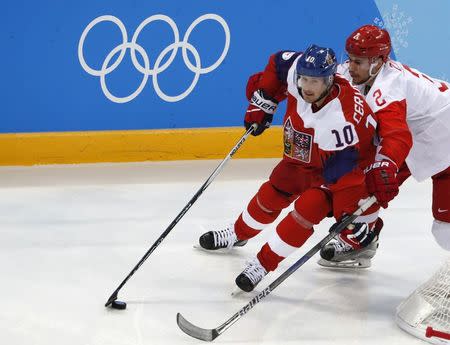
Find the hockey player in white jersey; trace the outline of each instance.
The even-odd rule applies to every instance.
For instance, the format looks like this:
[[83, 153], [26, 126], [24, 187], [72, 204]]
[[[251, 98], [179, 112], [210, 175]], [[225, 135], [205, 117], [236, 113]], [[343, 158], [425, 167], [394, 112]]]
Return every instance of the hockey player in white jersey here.
[[[346, 49], [349, 59], [337, 69], [342, 74], [354, 84], [365, 96], [366, 100], [378, 118], [378, 132], [381, 139], [375, 161], [368, 170], [366, 178], [369, 192], [375, 195], [383, 207], [398, 194], [398, 186], [411, 175], [419, 182], [431, 177], [433, 182], [433, 198], [432, 209], [434, 219], [431, 230], [438, 244], [446, 250], [450, 250], [450, 91], [448, 83], [431, 77], [415, 69], [390, 59], [391, 41], [387, 31], [372, 25], [365, 25], [353, 32], [346, 41]], [[341, 238], [327, 245], [321, 252], [319, 264], [329, 267], [369, 267], [378, 246], [378, 235], [367, 248], [357, 249]], [[411, 131], [413, 144], [411, 148], [411, 139], [406, 127]]]

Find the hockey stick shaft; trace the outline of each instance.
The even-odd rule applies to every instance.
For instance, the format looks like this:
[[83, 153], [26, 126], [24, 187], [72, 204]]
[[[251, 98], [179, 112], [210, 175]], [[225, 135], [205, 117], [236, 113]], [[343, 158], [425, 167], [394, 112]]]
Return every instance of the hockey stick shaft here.
[[237, 321], [247, 313], [258, 303], [266, 297], [285, 280], [319, 251], [324, 246], [332, 239], [342, 231], [360, 215], [376, 202], [376, 198], [372, 196], [350, 216], [346, 217], [338, 223], [335, 223], [331, 228], [329, 234], [325, 237], [292, 265], [266, 288], [256, 296], [248, 303], [224, 323], [216, 328], [212, 329], [204, 329], [194, 325], [188, 321], [179, 313], [177, 315], [177, 325], [187, 334], [198, 339], [206, 341], [211, 341], [223, 333]]
[[257, 128], [257, 124], [253, 124], [239, 140], [223, 160], [216, 168], [200, 188], [160, 236], [144, 255], [141, 259], [111, 295], [105, 304], [107, 308], [111, 303], [117, 299], [117, 295], [120, 290], [147, 259], [160, 244], [196, 201], [200, 196], [212, 182], [222, 169], [224, 166], [233, 156], [243, 144], [249, 135]]

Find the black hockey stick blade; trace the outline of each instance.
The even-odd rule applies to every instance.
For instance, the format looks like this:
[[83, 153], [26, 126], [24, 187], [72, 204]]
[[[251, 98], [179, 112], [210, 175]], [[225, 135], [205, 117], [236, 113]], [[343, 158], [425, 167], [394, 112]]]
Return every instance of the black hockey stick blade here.
[[107, 302], [105, 303], [105, 307], [107, 307], [113, 303], [111, 302], [115, 302], [113, 301], [117, 300], [118, 296], [117, 298], [117, 292], [115, 291], [109, 298]]
[[207, 341], [212, 342], [219, 334], [217, 329], [205, 329], [194, 325], [187, 320], [179, 313], [177, 313], [177, 323], [180, 329], [188, 335], [203, 341]]

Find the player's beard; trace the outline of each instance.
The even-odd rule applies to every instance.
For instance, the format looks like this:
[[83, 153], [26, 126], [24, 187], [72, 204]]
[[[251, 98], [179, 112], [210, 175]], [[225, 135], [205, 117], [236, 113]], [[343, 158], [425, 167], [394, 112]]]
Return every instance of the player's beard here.
[[[352, 83], [355, 85], [363, 85], [368, 82], [371, 78], [371, 76], [369, 75], [364, 79], [362, 81], [360, 77], [359, 80], [355, 80], [355, 74], [350, 73], [350, 75], [352, 79]], [[358, 76], [357, 74], [356, 76]]]

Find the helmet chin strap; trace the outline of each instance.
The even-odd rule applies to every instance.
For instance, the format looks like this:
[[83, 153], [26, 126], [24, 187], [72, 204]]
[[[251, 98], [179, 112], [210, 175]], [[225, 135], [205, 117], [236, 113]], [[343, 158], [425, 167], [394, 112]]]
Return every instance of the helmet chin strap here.
[[327, 87], [321, 95], [314, 101], [311, 103], [316, 103], [320, 101], [329, 94], [330, 91], [333, 84], [334, 78], [333, 76], [329, 76], [327, 79], [326, 84], [327, 82]]
[[[382, 65], [380, 67], [378, 70], [379, 71], [374, 72], [374, 70], [376, 67], [378, 63], [377, 62], [373, 62], [370, 64], [369, 73], [369, 77], [364, 81], [359, 84], [360, 85], [365, 85], [370, 82], [377, 76], [381, 69]], [[383, 63], [384, 65], [384, 62]]]
[[330, 91], [331, 87], [331, 86], [332, 85], [328, 86], [326, 90], [314, 101], [311, 103], [316, 103], [320, 101], [328, 95]]

